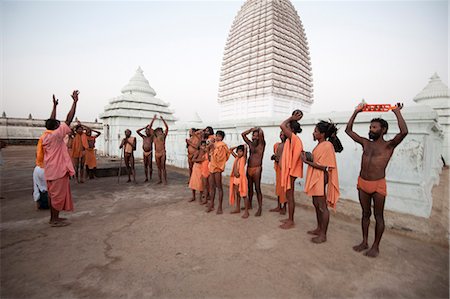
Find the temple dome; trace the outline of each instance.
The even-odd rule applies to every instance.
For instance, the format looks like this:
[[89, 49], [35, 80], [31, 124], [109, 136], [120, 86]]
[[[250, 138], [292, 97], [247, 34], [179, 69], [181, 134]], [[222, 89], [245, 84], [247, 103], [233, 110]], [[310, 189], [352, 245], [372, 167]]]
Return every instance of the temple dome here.
[[414, 97], [414, 101], [418, 102], [419, 101], [426, 99], [437, 98], [449, 98], [449, 90], [447, 86], [443, 83], [437, 73], [434, 73], [429, 82], [427, 86], [425, 86], [423, 90]]
[[136, 71], [135, 75], [130, 79], [128, 84], [122, 88], [121, 92], [124, 94], [127, 93], [140, 92], [149, 94], [153, 96], [156, 96], [156, 92], [154, 90], [149, 84], [148, 80], [144, 77], [143, 72], [143, 71], [140, 66]]
[[221, 71], [218, 100], [221, 108], [220, 115], [222, 120], [243, 119], [261, 117], [284, 117], [296, 107], [309, 112], [313, 99], [312, 71], [308, 43], [302, 23], [294, 7], [289, 0], [247, 0], [242, 6], [232, 24], [225, 47]]

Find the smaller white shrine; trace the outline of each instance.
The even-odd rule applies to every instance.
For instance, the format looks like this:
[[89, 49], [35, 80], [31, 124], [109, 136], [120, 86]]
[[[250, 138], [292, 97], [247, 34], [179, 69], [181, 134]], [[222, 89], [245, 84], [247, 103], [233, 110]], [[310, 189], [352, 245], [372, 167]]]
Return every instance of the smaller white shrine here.
[[[170, 130], [173, 128], [175, 120], [174, 111], [169, 108], [170, 104], [155, 97], [156, 93], [143, 74], [143, 70], [139, 67], [136, 72], [127, 85], [122, 88], [121, 95], [110, 100], [104, 111], [100, 116], [103, 122], [104, 150], [105, 154], [111, 156], [120, 156], [119, 146], [122, 138], [124, 138], [126, 129], [130, 129], [132, 133], [137, 139], [137, 144], [135, 157], [142, 157], [142, 139], [137, 135], [136, 131], [150, 123], [154, 115], [157, 114], [158, 118], [153, 124], [153, 128], [162, 127], [164, 130], [164, 125], [159, 117], [162, 116], [166, 121]], [[146, 132], [142, 131], [143, 135]]]
[[417, 103], [421, 105], [425, 105], [430, 107], [437, 112], [438, 116], [438, 122], [442, 130], [444, 136], [443, 142], [442, 155], [447, 165], [450, 165], [450, 149], [449, 145], [450, 125], [450, 95], [449, 91], [448, 86], [443, 83], [436, 72], [431, 78], [427, 86], [425, 86], [423, 90], [415, 96], [413, 100]]

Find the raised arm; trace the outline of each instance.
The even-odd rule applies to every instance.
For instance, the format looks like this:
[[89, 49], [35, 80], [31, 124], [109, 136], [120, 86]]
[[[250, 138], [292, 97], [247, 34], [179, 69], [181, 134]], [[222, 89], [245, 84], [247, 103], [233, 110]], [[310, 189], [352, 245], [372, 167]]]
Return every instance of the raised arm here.
[[169, 135], [168, 134], [169, 128], [165, 120], [161, 115], [160, 117], [164, 124], [165, 128], [165, 136]]
[[91, 129], [91, 131], [96, 133], [98, 135], [95, 136], [96, 138], [100, 136], [101, 134], [101, 132], [93, 129]]
[[255, 128], [251, 128], [241, 133], [241, 135], [244, 141], [249, 145], [251, 145], [251, 141], [248, 139], [247, 135], [255, 130]]
[[53, 93], [53, 107], [50, 117], [50, 119], [56, 119], [56, 110], [59, 100], [55, 98], [55, 96]]
[[145, 136], [140, 132], [143, 130], [147, 128], [147, 126], [142, 128], [141, 128], [136, 131], [136, 132], [140, 137], [144, 138]]
[[152, 128], [153, 124], [157, 117], [157, 115], [155, 114], [152, 120], [149, 125], [149, 127], [152, 131]]
[[364, 105], [360, 104], [355, 110], [346, 126], [346, 131], [345, 129], [346, 134], [350, 136], [354, 141], [360, 144], [364, 144], [362, 143], [368, 139], [363, 138], [353, 131], [353, 127], [354, 121], [358, 113], [360, 113], [364, 107]]
[[73, 103], [70, 111], [68, 112], [65, 123], [69, 126], [73, 119], [76, 111], [76, 107], [77, 105], [79, 92], [78, 90], [74, 90], [71, 96], [73, 100]]
[[401, 143], [408, 133], [408, 129], [405, 121], [401, 113], [401, 109], [403, 108], [403, 104], [399, 103], [397, 103], [396, 108], [392, 110], [396, 117], [400, 131], [390, 142], [391, 147], [396, 147], [397, 145]]
[[234, 157], [236, 158], [237, 156], [237, 154], [233, 151], [238, 147], [236, 146], [232, 147], [229, 149], [230, 152], [233, 156]]
[[289, 127], [288, 129], [288, 124], [293, 120], [297, 121], [301, 119], [303, 115], [302, 115], [300, 111], [295, 111], [292, 116], [291, 116], [281, 123], [280, 127], [284, 134], [287, 138], [291, 139], [292, 135], [292, 131]]

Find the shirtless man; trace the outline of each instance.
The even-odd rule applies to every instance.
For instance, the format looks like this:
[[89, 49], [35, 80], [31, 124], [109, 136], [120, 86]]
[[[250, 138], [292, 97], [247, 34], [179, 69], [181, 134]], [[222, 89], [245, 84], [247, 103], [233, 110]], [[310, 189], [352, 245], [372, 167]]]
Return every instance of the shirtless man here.
[[[261, 186], [262, 164], [263, 157], [266, 144], [263, 131], [261, 128], [257, 128], [255, 127], [243, 132], [241, 135], [244, 140], [248, 145], [250, 150], [250, 154], [248, 160], [247, 172], [248, 186], [248, 195], [249, 205], [252, 209], [253, 188], [254, 184], [257, 195], [258, 205], [258, 209], [255, 216], [261, 216], [262, 210], [262, 197]], [[250, 141], [247, 136], [250, 133], [252, 133], [252, 140]]]
[[84, 128], [79, 121], [74, 129], [74, 137], [71, 144], [72, 151], [71, 154], [72, 160], [75, 170], [75, 175], [78, 183], [84, 183], [84, 175], [85, 157], [86, 149], [88, 148], [87, 137], [84, 132]]
[[128, 128], [125, 131], [125, 137], [122, 141], [120, 145], [120, 149], [124, 148], [124, 159], [127, 170], [128, 176], [128, 181], [126, 182], [131, 182], [131, 173], [133, 176], [133, 180], [135, 184], [136, 182], [135, 171], [135, 167], [134, 152], [136, 149], [136, 139], [135, 137], [131, 137], [131, 132]]
[[194, 164], [193, 160], [192, 160], [195, 154], [197, 153], [202, 136], [199, 133], [203, 132], [192, 127], [189, 131], [189, 137], [186, 141], [188, 153], [188, 157], [189, 175], [190, 176], [192, 175], [192, 171]]
[[[85, 152], [85, 157], [86, 173], [89, 178], [90, 179], [94, 179], [96, 170], [97, 162], [96, 164], [95, 147], [96, 138], [98, 138], [101, 134], [102, 133], [96, 130], [95, 130], [83, 125], [84, 130], [85, 128], [87, 139], [88, 147]], [[94, 137], [92, 134], [93, 131], [96, 135]]]
[[280, 138], [281, 142], [277, 142], [274, 146], [274, 153], [271, 158], [274, 162], [274, 166], [276, 173], [276, 187], [277, 203], [277, 207], [270, 210], [270, 212], [278, 212], [282, 215], [286, 215], [286, 207], [285, 194], [282, 189], [281, 184], [281, 162], [284, 145], [286, 140], [286, 136], [284, 134], [282, 130], [280, 133]]
[[[160, 118], [164, 124], [165, 128], [165, 132], [160, 126], [154, 130], [154, 136], [155, 154], [155, 158], [158, 169], [159, 180], [158, 184], [162, 184], [162, 176], [164, 179], [164, 184], [167, 184], [166, 161], [166, 156], [165, 141], [168, 134], [169, 129], [167, 123], [161, 115]], [[156, 115], [154, 117], [156, 120]]]
[[[139, 136], [142, 137], [143, 141], [143, 147], [142, 145], [143, 151], [144, 170], [145, 172], [145, 182], [148, 182], [148, 172], [150, 172], [150, 181], [152, 178], [152, 150], [153, 144], [154, 132], [151, 128], [156, 118], [156, 116], [154, 116], [154, 117], [149, 125], [140, 129], [136, 131]], [[144, 130], [145, 128], [145, 135], [142, 134], [141, 131]]]
[[392, 110], [396, 117], [400, 131], [392, 140], [385, 141], [383, 137], [387, 132], [388, 128], [388, 123], [384, 120], [380, 118], [372, 119], [369, 130], [369, 139], [361, 137], [353, 131], [352, 127], [357, 114], [363, 110], [365, 104], [360, 104], [355, 110], [348, 123], [345, 132], [356, 142], [362, 145], [363, 149], [360, 174], [357, 187], [359, 194], [359, 199], [362, 209], [362, 218], [361, 222], [363, 238], [361, 244], [354, 246], [353, 249], [358, 252], [368, 249], [368, 232], [370, 223], [371, 209], [371, 203], [372, 197], [374, 204], [374, 213], [376, 222], [375, 231], [375, 237], [373, 245], [364, 255], [375, 258], [379, 253], [379, 244], [385, 227], [384, 220], [384, 207], [386, 194], [386, 189], [385, 170], [396, 146], [399, 145], [408, 133], [407, 125], [400, 112], [404, 104], [397, 103], [396, 108]]

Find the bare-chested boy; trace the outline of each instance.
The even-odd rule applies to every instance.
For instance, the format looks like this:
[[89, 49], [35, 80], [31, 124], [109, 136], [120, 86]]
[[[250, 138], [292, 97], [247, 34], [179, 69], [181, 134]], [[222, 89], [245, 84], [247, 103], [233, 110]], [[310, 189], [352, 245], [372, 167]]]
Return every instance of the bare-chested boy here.
[[223, 197], [222, 172], [224, 171], [226, 162], [229, 158], [230, 154], [229, 150], [227, 146], [223, 141], [225, 135], [224, 131], [217, 131], [215, 136], [215, 140], [210, 140], [208, 147], [210, 154], [210, 158], [209, 169], [210, 173], [209, 177], [210, 197], [210, 203], [207, 212], [210, 212], [214, 210], [214, 201], [216, 189], [218, 189], [219, 206], [216, 213], [222, 215], [223, 211], [222, 207]]
[[282, 130], [280, 133], [280, 138], [281, 142], [275, 143], [274, 148], [274, 153], [271, 158], [274, 162], [274, 167], [276, 175], [276, 187], [275, 192], [277, 196], [277, 207], [270, 210], [270, 212], [278, 212], [282, 215], [286, 215], [286, 195], [283, 191], [281, 184], [281, 162], [284, 145], [286, 140], [286, 136], [284, 134]]
[[357, 187], [359, 192], [359, 198], [362, 209], [362, 217], [361, 224], [362, 228], [363, 240], [360, 244], [353, 247], [354, 250], [359, 252], [368, 249], [368, 232], [370, 223], [371, 209], [371, 203], [372, 197], [374, 202], [374, 213], [376, 222], [375, 231], [375, 237], [373, 245], [364, 255], [375, 258], [379, 253], [379, 245], [384, 229], [384, 207], [386, 194], [386, 189], [385, 170], [396, 146], [401, 143], [408, 133], [407, 125], [400, 112], [404, 104], [397, 103], [396, 108], [392, 110], [396, 117], [400, 131], [392, 140], [385, 141], [383, 137], [387, 132], [388, 128], [388, 123], [384, 120], [380, 118], [372, 119], [369, 130], [369, 139], [361, 137], [353, 131], [352, 127], [357, 114], [363, 110], [364, 104], [359, 105], [354, 112], [349, 121], [346, 128], [346, 133], [356, 142], [362, 145], [363, 149], [360, 174]]
[[[241, 217], [245, 219], [249, 217], [248, 209], [249, 207], [249, 203], [247, 195], [248, 193], [248, 185], [245, 168], [247, 157], [247, 150], [244, 144], [239, 146], [230, 148], [230, 152], [235, 158], [230, 176], [229, 201], [230, 206], [233, 207], [236, 201], [235, 209], [231, 211], [231, 214], [235, 214], [240, 213], [240, 202], [242, 196], [245, 203], [245, 208], [244, 215]], [[234, 151], [236, 148], [236, 154]]]
[[[154, 122], [156, 118], [156, 114], [148, 126], [147, 126], [137, 130], [137, 134], [143, 139], [143, 158], [144, 166], [145, 178], [145, 182], [149, 181], [148, 173], [150, 173], [150, 181], [152, 178], [152, 157], [153, 143], [154, 133], [153, 129], [151, 129]], [[142, 134], [141, 131], [144, 130], [145, 128], [145, 135]]]
[[[158, 169], [159, 180], [158, 184], [162, 184], [162, 178], [164, 178], [164, 184], [167, 184], [166, 161], [166, 152], [165, 143], [169, 130], [169, 128], [166, 122], [161, 115], [160, 118], [164, 124], [165, 128], [165, 132], [160, 126], [154, 130], [154, 136], [155, 154], [155, 158]], [[154, 118], [156, 118], [156, 114], [155, 116]]]
[[122, 141], [120, 145], [120, 149], [124, 148], [124, 159], [127, 170], [128, 176], [128, 181], [126, 182], [131, 182], [131, 173], [133, 176], [133, 180], [136, 184], [135, 169], [134, 151], [136, 150], [136, 138], [131, 136], [131, 132], [128, 128], [125, 131], [125, 137]]
[[[266, 142], [265, 142], [263, 130], [255, 127], [243, 132], [241, 135], [244, 140], [249, 146], [250, 154], [248, 160], [247, 172], [248, 186], [248, 196], [250, 209], [252, 207], [253, 189], [254, 184], [257, 196], [258, 204], [258, 209], [255, 216], [261, 216], [262, 210], [262, 198], [261, 185], [262, 167], [262, 163]], [[250, 141], [247, 136], [250, 133], [252, 133], [252, 140]]]

